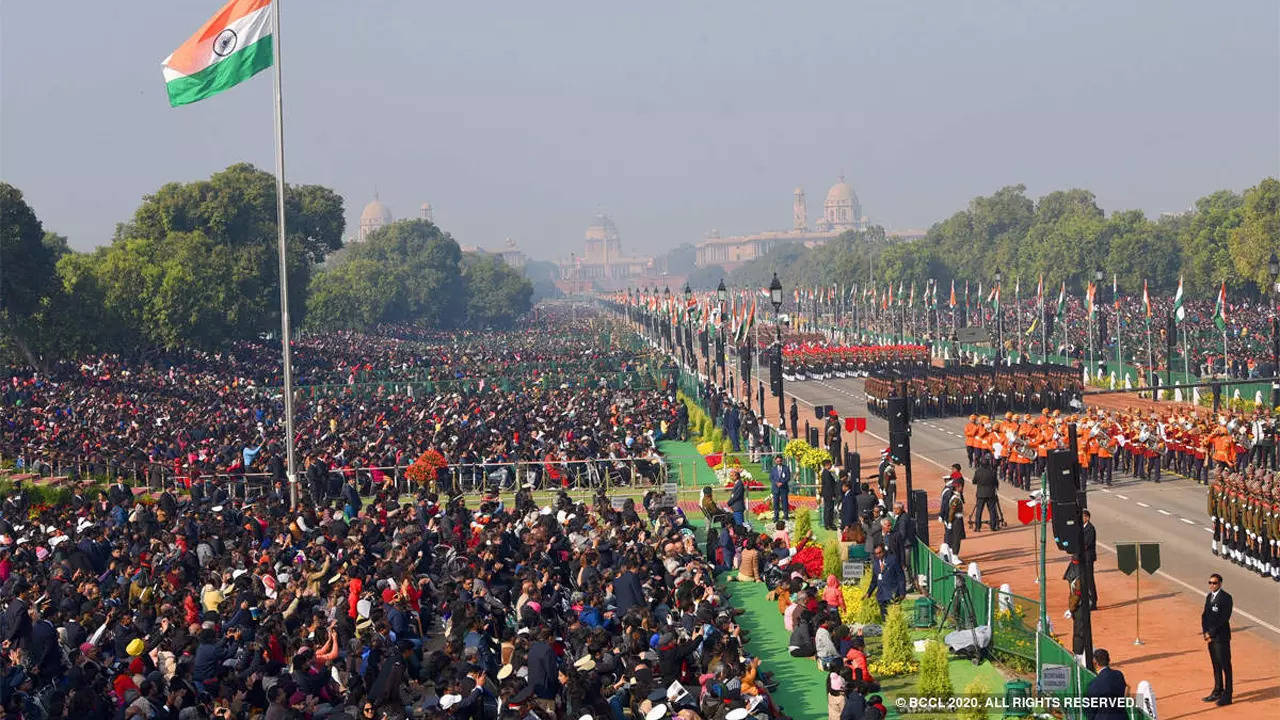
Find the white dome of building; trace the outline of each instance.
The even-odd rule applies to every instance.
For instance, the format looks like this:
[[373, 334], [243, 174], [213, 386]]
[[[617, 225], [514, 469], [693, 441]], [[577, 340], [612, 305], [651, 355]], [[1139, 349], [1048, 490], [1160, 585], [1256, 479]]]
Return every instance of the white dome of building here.
[[824, 205], [823, 221], [826, 226], [833, 230], [855, 230], [862, 215], [860, 204], [852, 187], [841, 176], [837, 183], [829, 188]]
[[391, 223], [393, 219], [391, 212], [387, 206], [383, 204], [376, 198], [367, 204], [362, 211], [360, 219], [359, 239], [363, 241], [372, 232]]

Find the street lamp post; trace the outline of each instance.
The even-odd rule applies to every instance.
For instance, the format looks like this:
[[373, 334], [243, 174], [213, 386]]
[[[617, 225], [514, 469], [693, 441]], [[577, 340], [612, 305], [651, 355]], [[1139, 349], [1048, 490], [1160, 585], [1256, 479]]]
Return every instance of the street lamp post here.
[[779, 411], [779, 427], [780, 431], [785, 429], [785, 402], [783, 390], [781, 373], [782, 365], [782, 342], [780, 318], [780, 310], [783, 300], [781, 283], [774, 272], [769, 288], [770, 301], [775, 311], [775, 321], [776, 341], [774, 350], [779, 371], [777, 392]]
[[[1272, 283], [1273, 304], [1271, 321], [1272, 339], [1272, 378], [1280, 378], [1280, 314], [1280, 303], [1275, 302], [1280, 298], [1280, 261], [1273, 250], [1268, 262], [1268, 269]], [[1276, 407], [1280, 407], [1280, 379], [1273, 379], [1271, 393], [1271, 407], [1273, 414]]]
[[719, 301], [720, 315], [718, 326], [717, 359], [721, 372], [721, 386], [727, 386], [726, 337], [726, 321], [725, 316], [727, 309], [728, 291], [722, 278], [717, 286], [717, 296]]

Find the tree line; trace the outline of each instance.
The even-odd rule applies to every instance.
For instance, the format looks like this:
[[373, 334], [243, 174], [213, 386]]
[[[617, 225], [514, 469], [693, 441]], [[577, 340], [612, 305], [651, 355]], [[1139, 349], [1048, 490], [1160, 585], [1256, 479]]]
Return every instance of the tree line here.
[[1114, 273], [1121, 293], [1137, 295], [1147, 280], [1151, 294], [1173, 294], [1181, 277], [1188, 297], [1212, 297], [1224, 280], [1232, 296], [1256, 296], [1272, 287], [1267, 266], [1271, 253], [1280, 253], [1280, 181], [1268, 177], [1242, 193], [1222, 190], [1198, 199], [1190, 211], [1150, 219], [1136, 209], [1105, 214], [1090, 191], [1078, 189], [1052, 192], [1036, 200], [1027, 197], [1024, 185], [1012, 185], [971, 201], [968, 207], [933, 225], [921, 239], [894, 242], [878, 227], [842, 235], [821, 246], [808, 249], [797, 243], [784, 245], [724, 276], [733, 286], [766, 287], [775, 271], [788, 285], [821, 286], [867, 282], [920, 283], [933, 277], [945, 291], [950, 281], [989, 284], [998, 269], [1008, 287], [1017, 279], [1032, 290], [1043, 275], [1047, 294], [1065, 282], [1072, 293], [1080, 294], [1099, 268], [1108, 282]]
[[[275, 179], [249, 164], [235, 164], [203, 181], [167, 184], [144, 198], [130, 221], [117, 225], [111, 243], [85, 253], [70, 251], [64, 238], [46, 230], [17, 187], [0, 182], [0, 325], [4, 329], [3, 350], [18, 353], [34, 365], [39, 358], [149, 347], [214, 349], [231, 342], [280, 331]], [[453, 237], [424, 220], [401, 221], [375, 231], [367, 240], [343, 249], [344, 211], [342, 198], [332, 190], [318, 185], [287, 186], [285, 198], [291, 319], [297, 327], [361, 329], [383, 322], [408, 322], [436, 328], [505, 326], [529, 309], [532, 285], [494, 255], [463, 253]]]

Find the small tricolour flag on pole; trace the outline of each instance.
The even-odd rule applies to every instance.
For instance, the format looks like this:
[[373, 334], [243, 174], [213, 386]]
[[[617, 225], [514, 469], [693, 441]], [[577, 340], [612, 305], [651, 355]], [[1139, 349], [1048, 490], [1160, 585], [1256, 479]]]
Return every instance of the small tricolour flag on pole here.
[[1142, 303], [1143, 303], [1144, 313], [1145, 318], [1149, 321], [1152, 316], [1152, 311], [1148, 289], [1147, 279], [1144, 279]]
[[170, 105], [175, 107], [204, 99], [236, 85], [273, 64], [271, 0], [231, 0], [162, 63]]
[[1213, 318], [1214, 323], [1220, 331], [1225, 332], [1227, 325], [1225, 314], [1226, 297], [1225, 290], [1225, 280], [1221, 286], [1215, 306]]
[[1065, 315], [1066, 295], [1065, 281], [1063, 281], [1057, 303], [1057, 320], [1060, 325]]
[[953, 309], [957, 306], [955, 288], [954, 278], [952, 278], [950, 286], [949, 307]]
[[1175, 320], [1178, 324], [1182, 323], [1185, 318], [1185, 311], [1183, 307], [1183, 281], [1181, 275], [1173, 302], [1173, 311]]

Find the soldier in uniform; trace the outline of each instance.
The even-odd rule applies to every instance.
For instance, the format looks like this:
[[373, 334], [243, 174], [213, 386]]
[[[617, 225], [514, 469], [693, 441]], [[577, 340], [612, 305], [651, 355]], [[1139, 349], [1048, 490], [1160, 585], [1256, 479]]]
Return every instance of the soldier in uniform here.
[[1280, 583], [1280, 474], [1272, 474], [1269, 502], [1269, 521], [1268, 525], [1270, 573], [1273, 580]]
[[843, 466], [841, 448], [841, 431], [837, 413], [834, 409], [829, 411], [824, 426], [824, 439], [828, 452], [835, 461], [838, 466]]
[[963, 487], [963, 480], [958, 478], [953, 483], [953, 491], [949, 498], [948, 505], [945, 509], [948, 524], [946, 536], [948, 544], [954, 556], [959, 557], [961, 544], [966, 535], [965, 524]]

